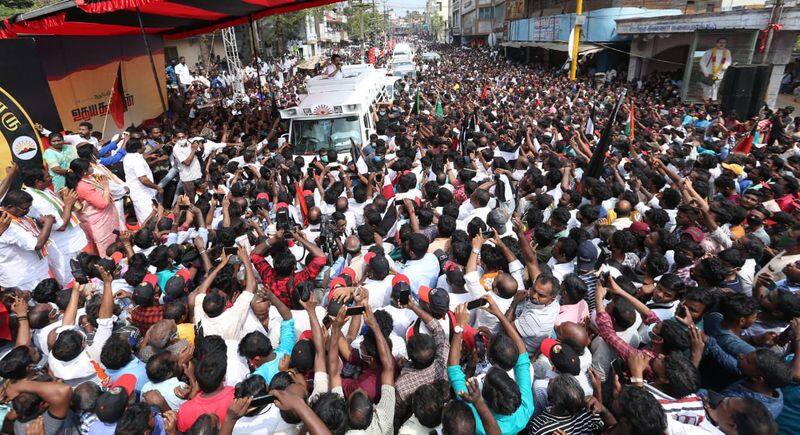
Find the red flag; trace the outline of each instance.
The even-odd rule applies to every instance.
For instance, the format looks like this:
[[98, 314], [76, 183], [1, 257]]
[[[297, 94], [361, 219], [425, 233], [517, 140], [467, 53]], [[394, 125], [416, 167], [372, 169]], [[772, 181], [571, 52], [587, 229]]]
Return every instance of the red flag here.
[[308, 209], [307, 204], [303, 195], [303, 190], [302, 185], [298, 183], [296, 186], [296, 197], [301, 210], [301, 217], [302, 215], [304, 225], [307, 225], [307, 217]]
[[124, 112], [127, 111], [127, 106], [125, 100], [125, 95], [123, 87], [121, 71], [121, 63], [118, 64], [118, 68], [114, 83], [111, 92], [111, 96], [108, 109], [108, 114], [111, 114], [117, 127], [122, 128], [124, 124]]
[[754, 125], [747, 137], [746, 137], [733, 148], [732, 152], [747, 154], [751, 152], [752, 147], [757, 129], [758, 123], [754, 123]]
[[9, 313], [5, 305], [5, 304], [0, 303], [0, 338], [11, 341], [12, 339], [11, 331], [9, 321]]
[[629, 119], [630, 130], [629, 139], [630, 143], [633, 143], [634, 139], [635, 129], [635, 101], [633, 98], [631, 101]]

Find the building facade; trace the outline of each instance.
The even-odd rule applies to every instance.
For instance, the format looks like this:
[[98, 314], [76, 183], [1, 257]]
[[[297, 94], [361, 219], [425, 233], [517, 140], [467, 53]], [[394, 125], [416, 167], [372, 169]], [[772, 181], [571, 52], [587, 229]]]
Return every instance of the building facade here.
[[448, 30], [450, 27], [451, 16], [450, 12], [451, 8], [450, 0], [426, 0], [425, 17], [425, 26], [430, 35], [438, 42], [443, 43], [447, 42], [449, 38]]
[[773, 32], [771, 41], [767, 41], [765, 29], [769, 27], [772, 11], [772, 6], [764, 8], [749, 8], [697, 14], [687, 17], [633, 18], [618, 20], [618, 34], [631, 38], [630, 59], [628, 67], [629, 80], [635, 80], [656, 72], [672, 72], [681, 84], [681, 96], [684, 102], [699, 102], [703, 96], [700, 81], [700, 62], [704, 54], [714, 46], [719, 39], [724, 38], [734, 66], [764, 66], [767, 84], [763, 100], [770, 107], [776, 107], [780, 84], [787, 66], [792, 60], [792, 52], [800, 34], [800, 7], [785, 6], [778, 15], [780, 30]]

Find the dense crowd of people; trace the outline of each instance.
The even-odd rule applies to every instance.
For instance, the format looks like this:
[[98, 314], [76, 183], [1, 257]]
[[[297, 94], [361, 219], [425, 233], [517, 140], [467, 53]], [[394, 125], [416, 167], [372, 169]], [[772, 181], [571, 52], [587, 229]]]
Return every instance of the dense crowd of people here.
[[[570, 82], [562, 70], [512, 63], [495, 50], [435, 47], [442, 59], [422, 62], [418, 76], [401, 79], [393, 101], [374, 106], [375, 133], [355, 150], [321, 149], [312, 161], [296, 154], [275, 111], [301, 99], [308, 76], [291, 61], [250, 82], [246, 96], [234, 96], [225, 78], [179, 77], [190, 72], [174, 65], [169, 110], [158, 123], [103, 137], [85, 122], [72, 134], [42, 130], [48, 141], [44, 169], [9, 169], [0, 187], [0, 363], [3, 433], [30, 434], [343, 434], [768, 434], [800, 432], [800, 326], [800, 148], [800, 122], [789, 109], [765, 110], [750, 120], [709, 105], [682, 104], [676, 83], [660, 73], [631, 84], [620, 77], [606, 83]], [[590, 165], [604, 127], [614, 128], [599, 172]], [[629, 92], [616, 121], [609, 116], [623, 88]], [[742, 141], [754, 144], [743, 154]]]

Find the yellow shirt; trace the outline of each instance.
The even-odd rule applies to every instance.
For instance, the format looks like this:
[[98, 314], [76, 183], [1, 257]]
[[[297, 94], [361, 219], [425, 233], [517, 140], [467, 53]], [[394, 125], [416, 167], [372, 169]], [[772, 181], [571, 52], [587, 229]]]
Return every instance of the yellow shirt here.
[[184, 323], [182, 324], [178, 324], [177, 327], [178, 338], [187, 340], [190, 343], [194, 344], [195, 338], [195, 333], [194, 324], [190, 323]]

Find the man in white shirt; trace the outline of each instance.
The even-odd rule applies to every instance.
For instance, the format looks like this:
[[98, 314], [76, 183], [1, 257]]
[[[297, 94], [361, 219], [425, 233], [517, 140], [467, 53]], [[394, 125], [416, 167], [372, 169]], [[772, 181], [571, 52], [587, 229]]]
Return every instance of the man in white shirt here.
[[185, 62], [185, 57], [180, 57], [179, 62], [175, 67], [175, 72], [178, 78], [179, 84], [184, 92], [191, 83], [192, 81], [192, 76], [190, 72], [188, 67]]
[[[457, 229], [466, 230], [468, 225], [474, 218], [478, 218], [485, 223], [486, 223], [488, 215], [491, 210], [489, 206], [489, 202], [491, 198], [491, 194], [487, 190], [479, 188], [471, 195], [469, 202], [471, 209], [460, 210], [460, 214], [457, 224]], [[461, 214], [462, 210], [464, 215]]]
[[73, 207], [77, 200], [77, 194], [71, 189], [62, 190], [63, 198], [52, 191], [49, 187], [51, 180], [48, 172], [41, 169], [23, 171], [22, 180], [26, 187], [22, 189], [32, 196], [32, 205], [28, 214], [31, 217], [36, 219], [49, 215], [54, 217], [53, 229], [49, 237], [57, 249], [51, 250], [48, 261], [58, 282], [64, 287], [73, 279], [69, 261], [77, 256], [86, 246], [88, 242], [84, 231], [80, 226], [80, 222], [74, 214]]
[[331, 58], [331, 63], [329, 63], [323, 73], [327, 78], [335, 79], [339, 79], [343, 78], [342, 68], [342, 60], [340, 55], [334, 54]]
[[[194, 314], [194, 323], [202, 325], [205, 335], [220, 335], [224, 340], [240, 341], [245, 335], [243, 326], [250, 310], [250, 304], [253, 299], [256, 287], [255, 274], [251, 261], [244, 248], [240, 247], [237, 256], [241, 262], [246, 274], [246, 282], [244, 291], [233, 301], [228, 300], [227, 296], [219, 290], [195, 295]], [[228, 263], [226, 258], [210, 273], [214, 276]], [[233, 303], [230, 308], [226, 308], [229, 302]]]
[[97, 149], [101, 148], [97, 139], [91, 135], [94, 126], [88, 122], [81, 122], [78, 127], [78, 134], [71, 134], [63, 135], [63, 143], [72, 145], [76, 147], [83, 143], [90, 143]]
[[184, 191], [188, 194], [195, 192], [195, 181], [199, 180], [202, 176], [201, 164], [197, 156], [198, 151], [202, 150], [205, 139], [201, 137], [195, 137], [190, 140], [181, 140], [177, 141], [173, 150], [173, 154], [178, 170], [180, 180], [183, 184]]
[[134, 206], [135, 213], [139, 224], [143, 223], [153, 211], [153, 204], [157, 194], [163, 194], [163, 188], [154, 182], [152, 171], [141, 153], [143, 146], [141, 139], [135, 138], [131, 138], [126, 145], [127, 154], [123, 159], [123, 165], [126, 181], [130, 190], [130, 198]]
[[366, 266], [365, 274], [366, 276], [363, 286], [368, 292], [369, 296], [369, 306], [377, 309], [390, 304], [391, 300], [392, 282], [394, 275], [389, 275], [389, 264], [385, 257], [371, 252], [364, 255]]
[[539, 347], [542, 341], [550, 336], [560, 309], [560, 305], [557, 299], [559, 287], [559, 282], [551, 276], [545, 275], [539, 275], [535, 281], [534, 286], [523, 300], [516, 298], [511, 306], [514, 317], [514, 324], [522, 337], [529, 352], [535, 352]]
[[27, 215], [32, 205], [33, 199], [30, 194], [20, 190], [13, 190], [8, 192], [2, 202], [3, 213], [0, 217], [0, 229], [5, 228], [0, 237], [0, 287], [6, 288], [15, 287], [25, 290], [32, 290], [40, 281], [49, 277], [49, 270], [47, 256], [50, 248], [57, 249], [48, 241], [56, 217], [49, 215], [42, 216], [38, 222]]
[[440, 266], [439, 261], [435, 255], [431, 253], [427, 253], [429, 243], [427, 237], [420, 233], [415, 233], [402, 245], [402, 253], [403, 257], [406, 261], [400, 272], [405, 275], [410, 279], [410, 285], [412, 293], [417, 294], [419, 290], [420, 286], [435, 287], [437, 282], [440, 270]]

